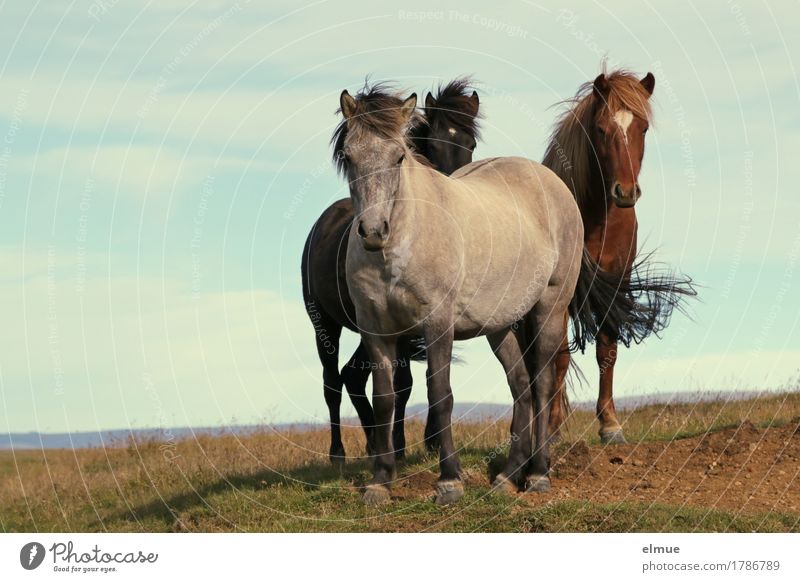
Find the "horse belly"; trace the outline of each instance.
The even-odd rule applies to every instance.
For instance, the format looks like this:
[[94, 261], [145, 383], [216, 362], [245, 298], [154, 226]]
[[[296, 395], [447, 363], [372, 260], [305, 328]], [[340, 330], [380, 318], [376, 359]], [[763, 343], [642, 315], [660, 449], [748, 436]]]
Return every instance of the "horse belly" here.
[[493, 274], [474, 284], [464, 286], [456, 304], [455, 323], [455, 335], [459, 340], [492, 333], [508, 327], [526, 315], [539, 300], [548, 283], [549, 275], [522, 275], [518, 273], [502, 275]]

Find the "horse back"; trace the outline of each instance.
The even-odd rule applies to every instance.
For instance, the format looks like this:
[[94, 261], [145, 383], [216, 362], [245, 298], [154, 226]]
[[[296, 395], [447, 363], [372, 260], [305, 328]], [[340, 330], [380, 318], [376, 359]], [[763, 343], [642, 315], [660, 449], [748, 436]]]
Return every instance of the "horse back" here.
[[570, 190], [552, 170], [535, 161], [520, 157], [497, 157], [477, 161], [462, 168], [450, 176], [457, 186], [469, 193], [473, 193], [491, 203], [497, 203], [509, 211], [514, 211], [518, 204], [528, 209], [527, 214], [532, 217], [548, 230], [559, 229], [581, 222], [579, 209]]

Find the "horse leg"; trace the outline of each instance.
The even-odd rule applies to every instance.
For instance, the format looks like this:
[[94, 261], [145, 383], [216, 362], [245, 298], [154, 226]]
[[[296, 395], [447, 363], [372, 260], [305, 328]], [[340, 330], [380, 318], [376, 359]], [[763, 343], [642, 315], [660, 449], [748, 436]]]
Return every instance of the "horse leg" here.
[[436, 416], [430, 407], [429, 408], [424, 433], [424, 442], [426, 450], [430, 452], [438, 451], [440, 446], [440, 435], [439, 430], [436, 424]]
[[613, 399], [613, 380], [614, 368], [617, 358], [617, 342], [607, 334], [601, 331], [597, 338], [596, 357], [599, 368], [600, 385], [596, 411], [600, 426], [599, 434], [602, 443], [614, 444], [625, 443], [624, 433], [617, 416]]
[[391, 436], [395, 397], [393, 385], [393, 365], [396, 358], [396, 340], [392, 338], [375, 336], [363, 334], [362, 336], [369, 359], [373, 365], [373, 408], [375, 417], [374, 440], [375, 448], [373, 478], [367, 485], [363, 498], [364, 504], [375, 505], [386, 503], [390, 500], [390, 487], [395, 475], [395, 458]]
[[393, 428], [393, 443], [397, 460], [405, 458], [405, 445], [404, 422], [406, 410], [406, 406], [410, 397], [413, 381], [410, 368], [410, 347], [407, 341], [401, 339], [398, 343], [398, 352], [397, 365], [394, 372], [395, 400], [394, 425]]
[[493, 484], [494, 489], [505, 492], [516, 492], [524, 469], [531, 456], [531, 438], [532, 406], [529, 374], [525, 364], [520, 337], [509, 328], [486, 336], [495, 355], [503, 366], [514, 401], [510, 438], [510, 450], [506, 467], [496, 478]]
[[342, 369], [341, 376], [351, 401], [356, 411], [365, 434], [367, 455], [371, 456], [374, 452], [373, 433], [375, 423], [373, 411], [366, 393], [366, 386], [370, 373], [371, 364], [362, 341], [347, 363]]
[[450, 371], [453, 342], [453, 328], [449, 322], [446, 328], [426, 329], [425, 334], [428, 364], [427, 375], [428, 398], [430, 411], [435, 417], [435, 421], [440, 430], [440, 476], [437, 483], [435, 500], [437, 505], [443, 505], [455, 502], [463, 496], [464, 490], [460, 475], [460, 463], [454, 446], [451, 427], [451, 420], [453, 405], [453, 398], [450, 383]]
[[571, 355], [569, 351], [567, 329], [567, 318], [565, 318], [563, 335], [560, 348], [555, 363], [556, 367], [555, 390], [551, 404], [549, 423], [549, 432], [551, 444], [560, 440], [560, 429], [565, 419], [567, 398], [566, 391], [566, 376], [569, 368]]
[[545, 300], [539, 302], [528, 316], [532, 321], [536, 331], [529, 360], [532, 365], [534, 410], [535, 444], [526, 481], [526, 491], [547, 492], [550, 488], [549, 470], [550, 466], [548, 423], [550, 415], [550, 405], [556, 386], [556, 363], [563, 340], [563, 324], [560, 318], [552, 317], [553, 302]]
[[332, 464], [339, 465], [344, 463], [346, 456], [341, 437], [340, 414], [343, 381], [338, 369], [338, 363], [339, 343], [342, 326], [324, 313], [316, 312], [314, 321], [316, 334], [316, 345], [320, 361], [323, 367], [323, 389], [325, 401], [329, 411], [331, 434], [331, 443], [329, 451], [329, 458]]

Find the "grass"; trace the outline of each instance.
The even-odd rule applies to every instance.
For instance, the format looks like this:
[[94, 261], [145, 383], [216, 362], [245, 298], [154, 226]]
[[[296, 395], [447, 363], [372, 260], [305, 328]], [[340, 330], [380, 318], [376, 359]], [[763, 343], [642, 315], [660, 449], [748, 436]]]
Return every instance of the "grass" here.
[[[437, 461], [420, 447], [422, 427], [417, 421], [408, 423], [410, 457], [401, 467], [392, 504], [379, 510], [361, 505], [358, 490], [371, 474], [368, 459], [350, 459], [342, 473], [327, 462], [328, 434], [326, 430], [278, 434], [266, 429], [247, 436], [207, 435], [175, 442], [169, 439], [122, 443], [103, 449], [0, 452], [0, 527], [5, 531], [263, 531], [292, 532], [343, 531], [509, 531], [513, 532], [604, 531], [797, 531], [798, 515], [775, 513], [735, 514], [713, 509], [637, 503], [599, 503], [577, 500], [537, 502], [535, 496], [505, 497], [489, 494], [489, 472], [505, 453], [508, 422], [459, 423], [454, 429], [463, 465], [471, 474], [465, 497], [457, 506], [441, 508], [430, 502]], [[634, 441], [670, 440], [717, 430], [748, 420], [760, 427], [783, 425], [800, 417], [800, 394], [792, 393], [731, 402], [647, 406], [622, 413], [628, 439]], [[564, 440], [595, 443], [597, 427], [590, 413], [578, 410], [571, 416]], [[363, 454], [363, 437], [359, 429], [344, 429], [345, 445], [349, 455]]]

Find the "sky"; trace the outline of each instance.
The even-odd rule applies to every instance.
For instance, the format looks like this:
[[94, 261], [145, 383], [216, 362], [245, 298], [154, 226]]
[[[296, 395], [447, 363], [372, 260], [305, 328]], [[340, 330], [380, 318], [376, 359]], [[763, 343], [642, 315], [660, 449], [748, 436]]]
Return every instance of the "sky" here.
[[[330, 162], [329, 137], [339, 120], [335, 114], [341, 89], [358, 90], [367, 76], [422, 95], [437, 84], [468, 73], [475, 79], [485, 120], [476, 158], [513, 154], [540, 160], [560, 102], [600, 72], [601, 62], [655, 75], [654, 118], [640, 180], [644, 194], [637, 206], [642, 246], [701, 285], [700, 296], [661, 336], [619, 353], [614, 394], [625, 396], [677, 392], [797, 389], [800, 364], [799, 285], [800, 135], [800, 6], [795, 2], [682, 1], [526, 2], [338, 2], [206, 2], [98, 0], [50, 3], [13, 0], [0, 6], [0, 431], [73, 431], [134, 427], [323, 421], [327, 419], [313, 329], [302, 306], [299, 257], [310, 226], [330, 203], [349, 194]], [[504, 374], [481, 337], [458, 345], [464, 363], [454, 367], [452, 382], [456, 402], [512, 403]], [[588, 382], [571, 390], [572, 400], [596, 399], [596, 367], [592, 353], [577, 358]], [[415, 365], [414, 402], [425, 402], [424, 369]], [[342, 362], [358, 342], [355, 335], [345, 331]]]

